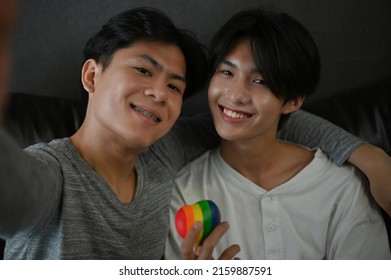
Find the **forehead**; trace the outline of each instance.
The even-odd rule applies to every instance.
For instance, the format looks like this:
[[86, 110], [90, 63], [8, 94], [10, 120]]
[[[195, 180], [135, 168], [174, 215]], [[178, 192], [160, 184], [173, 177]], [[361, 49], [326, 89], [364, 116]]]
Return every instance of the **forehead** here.
[[126, 48], [119, 49], [114, 55], [113, 60], [117, 60], [118, 62], [135, 61], [135, 60], [142, 61], [153, 64], [151, 60], [147, 59], [142, 59], [147, 57], [152, 59], [159, 64], [159, 68], [177, 73], [178, 74], [185, 75], [186, 69], [186, 62], [185, 57], [181, 49], [177, 46], [173, 44], [157, 41], [146, 41], [138, 41], [134, 43], [130, 46]]
[[245, 39], [240, 39], [236, 41], [234, 41], [228, 50], [224, 58], [223, 63], [226, 62], [232, 63], [234, 65], [238, 67], [239, 66], [251, 68], [252, 71], [256, 66], [256, 65], [252, 51], [250, 42], [248, 39], [244, 38]]

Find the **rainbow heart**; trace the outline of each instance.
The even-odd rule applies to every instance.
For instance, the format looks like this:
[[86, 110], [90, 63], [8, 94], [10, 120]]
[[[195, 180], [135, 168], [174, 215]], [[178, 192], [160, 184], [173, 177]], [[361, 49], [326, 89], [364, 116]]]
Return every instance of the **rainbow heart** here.
[[201, 222], [203, 226], [201, 231], [197, 238], [197, 244], [200, 244], [208, 235], [220, 222], [221, 217], [219, 209], [213, 201], [209, 200], [202, 200], [192, 205], [185, 205], [178, 210], [175, 217], [175, 223], [178, 234], [184, 239], [195, 222]]

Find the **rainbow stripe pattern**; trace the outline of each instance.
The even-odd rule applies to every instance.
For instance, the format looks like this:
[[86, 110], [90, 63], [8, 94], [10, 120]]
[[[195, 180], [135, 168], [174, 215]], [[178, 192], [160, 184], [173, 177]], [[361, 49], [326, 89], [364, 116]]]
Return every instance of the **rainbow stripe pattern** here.
[[195, 222], [202, 222], [203, 226], [201, 231], [197, 238], [197, 244], [200, 244], [216, 226], [220, 223], [221, 215], [219, 210], [217, 206], [213, 201], [209, 200], [202, 200], [192, 205], [185, 205], [178, 210], [175, 217], [175, 224], [178, 234], [184, 239]]

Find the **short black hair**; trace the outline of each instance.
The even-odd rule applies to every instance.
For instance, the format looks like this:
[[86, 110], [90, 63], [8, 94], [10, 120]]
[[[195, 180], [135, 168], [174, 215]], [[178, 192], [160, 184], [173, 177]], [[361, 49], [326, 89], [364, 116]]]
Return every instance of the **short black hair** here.
[[240, 39], [245, 38], [249, 39], [255, 63], [265, 82], [266, 86], [278, 97], [286, 102], [300, 97], [304, 97], [308, 96], [314, 92], [318, 83], [320, 74], [320, 59], [317, 47], [312, 37], [305, 27], [299, 22], [287, 14], [273, 12], [269, 10], [265, 10], [259, 9], [246, 10], [237, 13], [223, 25], [212, 39], [210, 49], [210, 77], [212, 76], [234, 42]]
[[147, 7], [140, 7], [123, 12], [109, 19], [107, 23], [102, 26], [101, 30], [87, 41], [84, 51], [84, 60], [93, 59], [102, 65], [104, 70], [109, 65], [114, 54], [117, 50], [129, 47], [136, 42], [143, 40], [155, 41], [167, 43], [175, 45], [180, 48], [184, 55], [186, 62], [186, 88], [184, 98], [188, 97], [200, 90], [205, 86], [207, 79], [207, 62], [206, 49], [196, 38], [193, 34], [186, 30], [177, 28], [167, 16], [158, 9]]

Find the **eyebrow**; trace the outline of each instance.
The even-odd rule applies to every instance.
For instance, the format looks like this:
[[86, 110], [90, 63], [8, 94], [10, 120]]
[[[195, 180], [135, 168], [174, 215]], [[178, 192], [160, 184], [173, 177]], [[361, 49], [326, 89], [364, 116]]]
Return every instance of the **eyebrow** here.
[[227, 60], [224, 60], [220, 63], [223, 64], [224, 64], [228, 66], [233, 68], [237, 68], [237, 65]]
[[[164, 66], [155, 59], [148, 55], [145, 54], [141, 55], [136, 56], [149, 63], [158, 70], [161, 71], [164, 69]], [[185, 83], [186, 83], [186, 78], [178, 74], [170, 74], [170, 78], [181, 81]]]
[[[238, 66], [234, 63], [228, 60], [224, 60], [220, 63], [230, 67], [237, 69], [238, 69]], [[251, 72], [256, 74], [260, 74], [260, 71], [256, 68], [255, 68], [251, 70]]]

